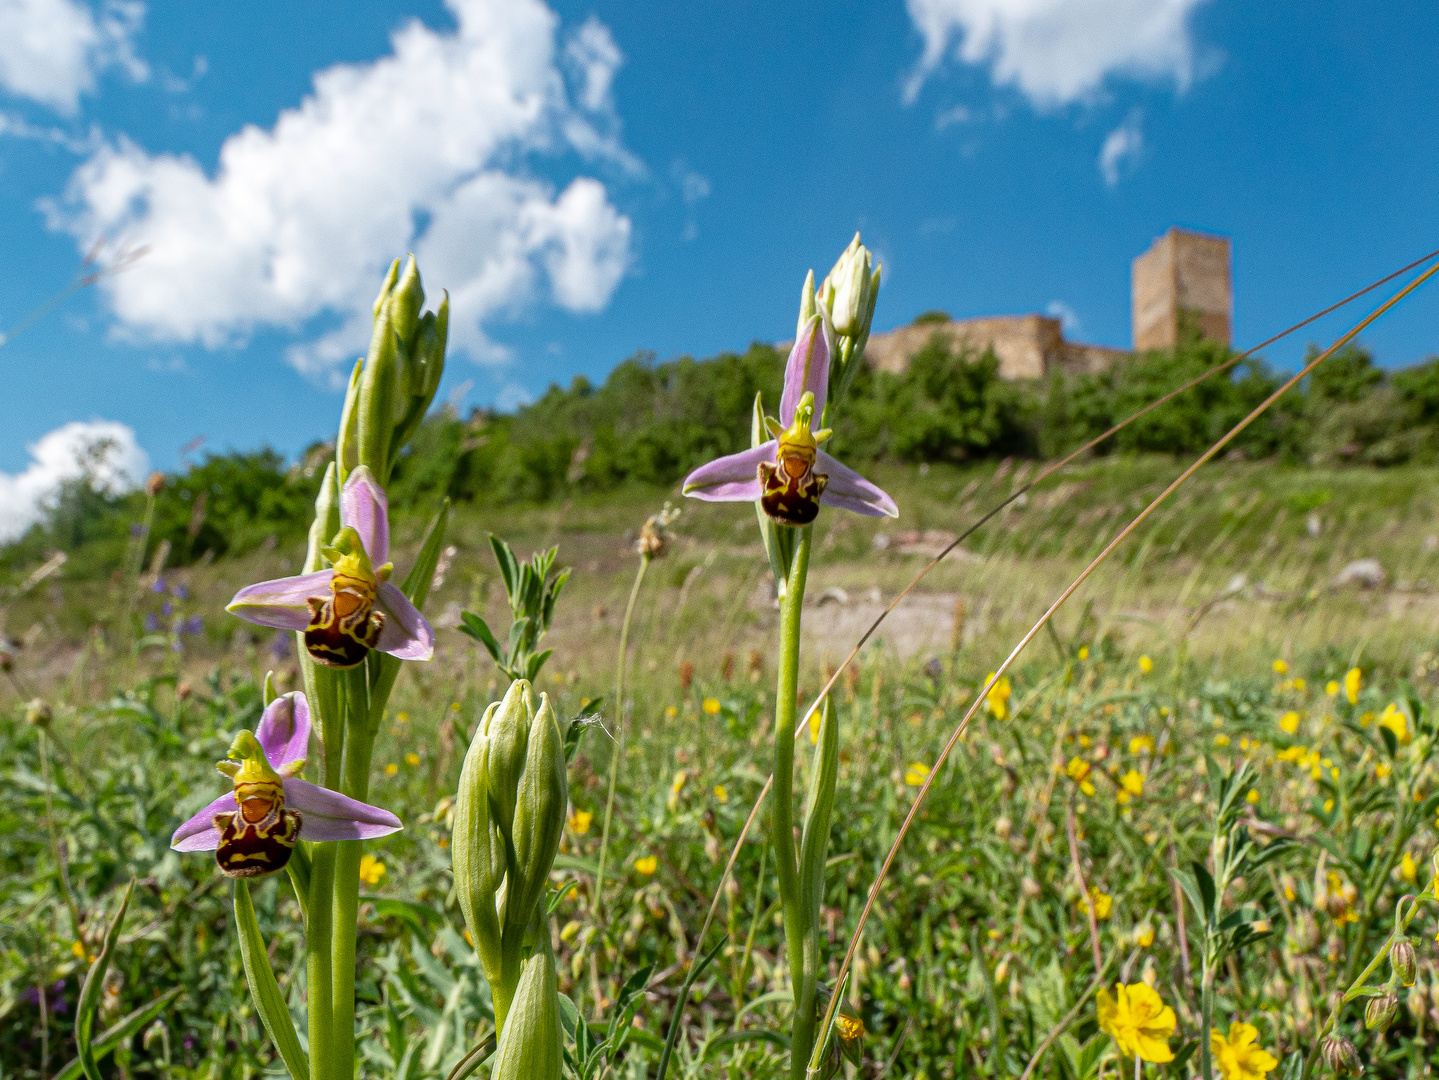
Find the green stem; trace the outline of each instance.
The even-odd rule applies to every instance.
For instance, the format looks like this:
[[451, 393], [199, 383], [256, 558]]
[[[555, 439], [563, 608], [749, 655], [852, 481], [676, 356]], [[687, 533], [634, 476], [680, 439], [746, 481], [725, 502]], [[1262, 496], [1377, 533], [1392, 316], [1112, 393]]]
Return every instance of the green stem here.
[[332, 1035], [332, 968], [331, 964], [332, 908], [336, 847], [334, 843], [316, 843], [313, 847], [310, 889], [309, 916], [306, 929], [308, 1006], [310, 1080], [333, 1080], [334, 1049]]
[[1201, 1010], [1201, 1028], [1199, 1040], [1200, 1060], [1200, 1074], [1203, 1080], [1212, 1080], [1212, 1066], [1209, 1033], [1212, 1027], [1213, 1007], [1213, 991], [1214, 973], [1213, 968], [1214, 952], [1211, 942], [1207, 941], [1204, 955], [1202, 979]]
[[796, 1005], [792, 1024], [791, 1069], [792, 1080], [803, 1080], [815, 1037], [814, 981], [806, 977], [808, 919], [800, 888], [793, 830], [793, 770], [802, 608], [810, 554], [812, 527], [806, 526], [800, 529], [784, 598], [781, 602], [779, 668], [777, 681], [774, 789], [772, 805], [772, 837], [775, 848], [777, 881], [783, 905], [786, 945]]
[[[354, 1075], [354, 1003], [356, 942], [358, 915], [359, 873], [364, 844], [362, 840], [337, 841], [335, 857], [332, 941], [332, 984], [331, 1023], [335, 1060], [335, 1073], [343, 1080]], [[352, 798], [363, 801], [367, 798], [374, 731], [369, 726], [369, 699], [366, 664], [345, 671], [344, 696], [347, 721], [342, 792]]]
[[624, 749], [624, 700], [628, 636], [633, 612], [651, 557], [642, 554], [639, 568], [633, 583], [622, 622], [617, 663], [615, 712], [616, 726], [602, 831], [593, 904], [593, 911], [596, 924], [600, 919], [608, 843], [611, 827], [613, 807], [619, 771]]

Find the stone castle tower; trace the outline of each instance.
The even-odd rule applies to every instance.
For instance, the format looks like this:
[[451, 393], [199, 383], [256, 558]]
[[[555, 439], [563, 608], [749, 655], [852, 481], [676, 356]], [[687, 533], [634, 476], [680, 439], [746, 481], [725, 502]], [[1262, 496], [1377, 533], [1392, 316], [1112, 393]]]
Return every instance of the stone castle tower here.
[[1174, 348], [1180, 340], [1182, 323], [1192, 318], [1202, 336], [1229, 345], [1232, 337], [1231, 245], [1229, 239], [1173, 227], [1154, 241], [1146, 252], [1133, 260], [1131, 273], [1132, 335], [1134, 351]]

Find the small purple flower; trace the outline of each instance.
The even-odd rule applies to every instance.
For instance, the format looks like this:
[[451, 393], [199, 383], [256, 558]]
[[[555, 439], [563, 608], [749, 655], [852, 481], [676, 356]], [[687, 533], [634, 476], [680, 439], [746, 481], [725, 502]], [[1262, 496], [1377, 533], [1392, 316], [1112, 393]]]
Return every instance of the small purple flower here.
[[160, 627], [159, 618], [152, 612], [146, 612], [144, 618], [144, 624], [146, 632], [152, 634], [158, 632]]
[[144, 526], [140, 523], [132, 523], [130, 526], [130, 535], [137, 538], [145, 534]]
[[167, 591], [167, 585], [162, 575], [157, 577], [152, 585], [150, 591], [157, 594], [161, 594]]
[[171, 586], [171, 592], [174, 597], [183, 601], [190, 599], [190, 591], [185, 583], [181, 582]]
[[388, 506], [386, 495], [367, 468], [362, 466], [352, 471], [340, 495], [340, 517], [342, 528], [332, 547], [321, 548], [332, 569], [260, 583], [240, 590], [226, 609], [253, 624], [304, 632], [307, 650], [316, 662], [341, 669], [363, 663], [372, 648], [408, 660], [430, 660], [433, 655], [433, 631], [425, 617], [390, 579]]
[[[46, 998], [47, 1009], [51, 1015], [65, 1015], [68, 1011], [68, 1003], [63, 995], [67, 984], [66, 979], [59, 979], [47, 989]], [[38, 988], [31, 986], [22, 993], [22, 999], [38, 1009], [40, 1002], [40, 993]]]
[[292, 655], [292, 639], [290, 633], [280, 632], [275, 635], [272, 641], [270, 652], [275, 663], [279, 664], [289, 660]]
[[172, 849], [183, 852], [213, 851], [221, 872], [234, 877], [261, 877], [284, 869], [297, 840], [320, 841], [371, 839], [398, 831], [403, 825], [393, 813], [297, 778], [305, 763], [311, 729], [308, 704], [303, 692], [292, 692], [275, 699], [265, 710], [256, 733], [244, 729], [235, 738], [228, 753], [230, 760], [217, 763], [217, 768], [232, 780], [232, 791], [210, 803], [178, 828], [172, 838]]
[[203, 617], [198, 614], [194, 614], [180, 623], [178, 633], [185, 635], [199, 635], [203, 630]]
[[815, 418], [822, 415], [826, 400], [830, 360], [827, 333], [818, 314], [806, 324], [787, 360], [779, 421], [764, 418], [772, 438], [759, 446], [711, 461], [692, 472], [684, 481], [683, 494], [706, 501], [759, 502], [767, 516], [782, 524], [796, 526], [812, 523], [821, 504], [841, 508], [863, 515], [898, 517], [898, 511], [890, 495], [819, 448], [819, 444], [831, 436], [829, 430], [811, 431]]
[[173, 602], [167, 599], [162, 605], [161, 612], [162, 615], [167, 618], [171, 617], [174, 613], [174, 606]]

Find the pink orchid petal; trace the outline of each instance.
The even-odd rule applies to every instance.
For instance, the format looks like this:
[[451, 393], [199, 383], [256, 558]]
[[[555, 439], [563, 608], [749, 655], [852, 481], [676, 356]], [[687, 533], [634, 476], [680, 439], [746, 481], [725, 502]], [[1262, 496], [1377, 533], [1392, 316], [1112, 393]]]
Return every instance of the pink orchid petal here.
[[387, 495], [366, 466], [361, 466], [350, 472], [340, 496], [340, 509], [341, 525], [355, 528], [372, 564], [377, 568], [389, 561], [390, 544]]
[[820, 317], [812, 318], [794, 344], [785, 367], [784, 386], [780, 405], [779, 420], [787, 428], [793, 423], [795, 410], [804, 392], [813, 392], [815, 401], [814, 416], [816, 424], [822, 415], [826, 402], [830, 354], [825, 334], [822, 330]]
[[307, 602], [312, 597], [327, 599], [331, 595], [330, 583], [333, 576], [333, 570], [321, 570], [313, 573], [263, 582], [242, 588], [227, 606], [226, 610], [249, 622], [275, 628], [301, 631], [307, 628], [310, 618]]
[[208, 851], [216, 849], [220, 841], [219, 831], [214, 827], [213, 818], [218, 814], [237, 810], [232, 790], [213, 801], [179, 827], [172, 836], [171, 849], [182, 852]]
[[384, 581], [379, 587], [377, 605], [386, 617], [377, 647], [381, 651], [405, 660], [431, 660], [434, 652], [434, 636], [432, 628], [423, 615], [396, 585]]
[[276, 698], [265, 710], [255, 734], [271, 767], [278, 770], [282, 765], [307, 758], [312, 724], [307, 700], [303, 692], [294, 691]]
[[716, 459], [697, 468], [685, 479], [682, 490], [685, 495], [705, 501], [736, 502], [752, 502], [759, 499], [761, 490], [757, 475], [758, 465], [764, 462], [774, 462], [777, 448], [776, 440], [771, 440], [750, 449]]
[[302, 812], [300, 838], [309, 841], [371, 839], [390, 834], [403, 828], [402, 822], [389, 811], [359, 801], [332, 790], [295, 778], [283, 780], [286, 807]]
[[880, 488], [824, 451], [819, 451], [815, 467], [816, 472], [828, 475], [828, 484], [820, 499], [821, 504], [844, 509], [867, 516], [879, 516], [898, 517], [898, 510], [892, 498]]

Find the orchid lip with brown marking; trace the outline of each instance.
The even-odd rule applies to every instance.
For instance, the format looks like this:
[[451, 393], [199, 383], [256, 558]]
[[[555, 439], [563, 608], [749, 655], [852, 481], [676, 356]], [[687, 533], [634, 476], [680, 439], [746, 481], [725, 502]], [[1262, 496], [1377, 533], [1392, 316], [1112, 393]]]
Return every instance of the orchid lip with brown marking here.
[[264, 582], [239, 590], [226, 609], [253, 624], [304, 632], [307, 650], [316, 662], [338, 668], [353, 667], [364, 661], [371, 648], [407, 660], [430, 660], [434, 652], [434, 633], [429, 623], [402, 591], [390, 581], [388, 498], [368, 468], [361, 466], [350, 473], [340, 497], [341, 532], [332, 546], [322, 550], [332, 564], [330, 569]]
[[393, 813], [297, 778], [305, 763], [311, 728], [309, 709], [304, 693], [292, 692], [277, 698], [267, 707], [255, 732], [241, 731], [231, 745], [228, 759], [217, 766], [230, 780], [233, 789], [203, 808], [175, 830], [170, 847], [180, 852], [213, 851], [221, 871], [232, 877], [262, 877], [285, 868], [297, 840], [318, 841], [370, 839], [396, 832], [404, 826]]
[[830, 434], [811, 430], [816, 417], [822, 417], [826, 400], [830, 360], [828, 334], [819, 314], [809, 321], [795, 343], [787, 362], [779, 421], [765, 420], [773, 438], [748, 450], [719, 458], [695, 469], [684, 481], [683, 494], [706, 501], [729, 502], [759, 502], [768, 516], [785, 525], [806, 525], [814, 520], [821, 505], [843, 508], [866, 516], [899, 516], [892, 498], [880, 488], [818, 447]]

